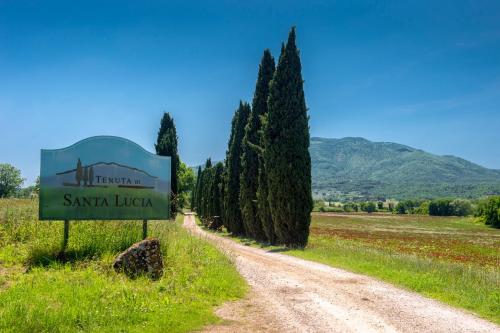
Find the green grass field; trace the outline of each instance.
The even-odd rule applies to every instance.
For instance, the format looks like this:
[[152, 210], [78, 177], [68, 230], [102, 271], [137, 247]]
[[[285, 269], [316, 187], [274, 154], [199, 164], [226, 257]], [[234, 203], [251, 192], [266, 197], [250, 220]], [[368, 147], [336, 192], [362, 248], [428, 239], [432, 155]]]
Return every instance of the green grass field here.
[[142, 233], [141, 222], [93, 221], [71, 222], [68, 248], [64, 255], [59, 254], [64, 223], [37, 221], [38, 207], [36, 201], [22, 200], [0, 200], [0, 332], [188, 332], [219, 320], [213, 313], [214, 307], [225, 301], [242, 297], [247, 287], [230, 261], [213, 246], [186, 233], [180, 226], [182, 215], [175, 221], [154, 221], [149, 223], [149, 235], [158, 237], [161, 241], [165, 268], [164, 275], [159, 281], [152, 281], [144, 277], [133, 280], [115, 272], [111, 267], [115, 255], [140, 239]]
[[[326, 264], [359, 273], [369, 275], [444, 302], [456, 307], [464, 308], [496, 323], [500, 323], [500, 230], [488, 227], [481, 223], [475, 223], [473, 218], [446, 217], [436, 217], [412, 215], [372, 214], [313, 214], [309, 244], [304, 250], [286, 250], [286, 254]], [[244, 244], [272, 249], [248, 239], [240, 239]]]

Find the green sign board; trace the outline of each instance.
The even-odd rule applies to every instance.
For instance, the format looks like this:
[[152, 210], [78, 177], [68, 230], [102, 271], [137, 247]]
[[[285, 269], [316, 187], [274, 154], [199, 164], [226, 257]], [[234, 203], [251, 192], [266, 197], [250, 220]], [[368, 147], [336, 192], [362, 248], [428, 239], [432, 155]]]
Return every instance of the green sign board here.
[[144, 220], [159, 219], [168, 219], [170, 211], [171, 163], [170, 157], [154, 155], [133, 142], [123, 138], [108, 136], [97, 136], [82, 140], [69, 147], [55, 150], [41, 150], [40, 195], [39, 215], [41, 220], [80, 220], [113, 219], [123, 220], [138, 219]]

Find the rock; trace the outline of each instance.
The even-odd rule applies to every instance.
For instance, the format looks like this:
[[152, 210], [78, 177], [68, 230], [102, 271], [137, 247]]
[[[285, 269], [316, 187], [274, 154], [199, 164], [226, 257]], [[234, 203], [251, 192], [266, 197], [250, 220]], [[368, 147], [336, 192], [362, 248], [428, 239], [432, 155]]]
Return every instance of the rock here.
[[159, 240], [155, 238], [149, 238], [134, 244], [116, 257], [113, 266], [116, 272], [123, 272], [129, 277], [134, 278], [140, 275], [146, 275], [155, 280], [160, 278], [163, 273], [163, 263]]

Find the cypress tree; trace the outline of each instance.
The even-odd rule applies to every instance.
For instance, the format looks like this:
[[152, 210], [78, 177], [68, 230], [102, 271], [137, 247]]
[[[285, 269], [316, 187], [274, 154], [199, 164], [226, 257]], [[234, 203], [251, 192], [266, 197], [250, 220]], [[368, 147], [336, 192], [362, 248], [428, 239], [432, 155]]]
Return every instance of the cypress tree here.
[[241, 215], [239, 200], [240, 192], [240, 179], [242, 143], [244, 135], [245, 127], [247, 123], [250, 112], [250, 105], [241, 101], [233, 118], [232, 127], [226, 159], [226, 166], [227, 170], [226, 174], [224, 203], [225, 211], [225, 220], [228, 231], [236, 235], [241, 235], [246, 234]]
[[285, 48], [283, 47], [277, 67], [270, 85], [268, 104], [268, 115], [264, 130], [264, 151], [263, 156], [267, 174], [268, 184], [268, 196], [271, 213], [278, 241], [283, 244], [290, 247], [303, 247], [307, 245], [312, 206], [311, 185], [311, 162], [308, 148], [310, 141], [307, 110], [304, 95], [299, 52], [296, 46], [296, 39], [295, 28], [291, 28]]
[[192, 192], [191, 210], [196, 211], [198, 206], [197, 203], [197, 201], [200, 189], [201, 183], [200, 185], [201, 175], [201, 166], [199, 166], [198, 169], [196, 181], [196, 183]]
[[157, 141], [155, 147], [157, 155], [166, 156], [171, 156], [171, 213], [174, 217], [177, 209], [178, 178], [177, 173], [179, 166], [179, 158], [177, 145], [178, 141], [175, 124], [173, 119], [169, 113], [164, 113], [161, 122], [160, 128], [158, 132]]
[[[259, 186], [259, 169], [261, 169], [260, 147], [261, 117], [267, 113], [267, 100], [269, 92], [269, 83], [271, 80], [274, 72], [275, 66], [274, 60], [269, 50], [265, 49], [259, 68], [255, 91], [252, 103], [252, 108], [245, 131], [245, 135], [242, 144], [242, 152], [240, 186], [240, 203], [243, 221], [246, 229], [251, 236], [258, 240], [274, 240], [274, 229], [269, 215], [264, 215], [270, 211], [264, 207], [260, 213], [260, 206], [267, 206], [267, 195], [264, 196], [264, 200], [258, 202], [257, 193]], [[267, 189], [264, 185], [263, 190]], [[263, 175], [266, 172], [262, 170]]]
[[224, 167], [222, 162], [218, 162], [213, 168], [211, 185], [210, 189], [210, 193], [211, 198], [210, 203], [210, 217], [218, 217], [217, 221], [215, 218], [210, 226], [213, 229], [218, 229], [222, 224], [222, 209], [223, 205], [222, 201], [223, 197], [222, 192], [222, 187]]
[[209, 191], [211, 179], [211, 173], [212, 165], [211, 160], [209, 157], [206, 161], [205, 166], [202, 172], [201, 199], [201, 217], [205, 218], [209, 217], [209, 207], [210, 193]]
[[75, 174], [75, 178], [77, 182], [78, 186], [80, 186], [83, 177], [83, 173], [82, 164], [80, 158], [78, 158], [76, 170]]

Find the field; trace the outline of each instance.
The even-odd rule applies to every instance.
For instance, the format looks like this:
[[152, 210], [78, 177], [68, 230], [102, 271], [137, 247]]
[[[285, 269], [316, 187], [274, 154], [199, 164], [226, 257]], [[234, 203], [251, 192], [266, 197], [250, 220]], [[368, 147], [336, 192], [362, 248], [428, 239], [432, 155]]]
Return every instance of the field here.
[[496, 323], [500, 323], [500, 231], [474, 222], [472, 218], [416, 216], [418, 215], [341, 214], [330, 213], [326, 214], [313, 214], [309, 244], [305, 250], [286, 251], [287, 254], [320, 262], [352, 271], [377, 277], [384, 280], [455, 306], [467, 309]]
[[142, 238], [141, 222], [93, 221], [71, 222], [68, 248], [64, 254], [60, 253], [63, 229], [63, 222], [38, 222], [38, 205], [36, 201], [1, 199], [0, 204], [0, 332], [187, 332], [218, 321], [213, 312], [214, 307], [227, 300], [240, 298], [247, 288], [230, 261], [214, 247], [187, 234], [180, 226], [181, 216], [175, 221], [154, 221], [149, 223], [149, 234], [160, 238], [164, 258], [165, 274], [159, 281], [152, 281], [143, 277], [133, 280], [114, 272], [111, 266], [116, 254]]

